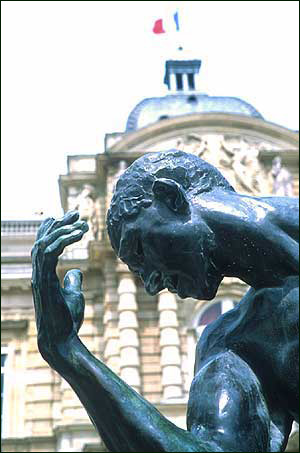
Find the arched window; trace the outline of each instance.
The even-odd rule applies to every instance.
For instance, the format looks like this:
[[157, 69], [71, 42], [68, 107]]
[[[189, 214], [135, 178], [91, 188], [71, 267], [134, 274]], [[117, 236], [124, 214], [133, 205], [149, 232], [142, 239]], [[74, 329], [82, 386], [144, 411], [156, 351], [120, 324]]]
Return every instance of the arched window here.
[[187, 102], [191, 104], [197, 104], [197, 97], [194, 95], [192, 95], [187, 98]]
[[162, 115], [159, 117], [159, 121], [162, 120], [168, 119], [170, 117], [167, 115]]
[[211, 305], [206, 309], [200, 317], [198, 323], [198, 325], [202, 326], [204, 325], [205, 326], [216, 319], [217, 317], [221, 315], [222, 311], [221, 310], [221, 303], [219, 302]]
[[237, 302], [229, 299], [222, 299], [224, 300], [214, 302], [207, 305], [204, 309], [200, 311], [198, 320], [196, 328], [196, 333], [198, 338], [200, 337], [203, 331], [208, 324], [215, 320], [221, 315], [230, 310], [235, 306]]
[[6, 347], [2, 347], [1, 345], [1, 433], [3, 437], [2, 428], [2, 421], [7, 421], [7, 385], [7, 364], [8, 348]]
[[215, 320], [220, 316], [226, 312], [232, 309], [239, 302], [229, 298], [225, 298], [219, 299], [219, 298], [210, 302], [203, 304], [203, 302], [199, 303], [200, 309], [195, 308], [195, 314], [190, 322], [190, 326], [188, 330], [187, 341], [187, 355], [188, 383], [191, 383], [194, 375], [194, 369], [195, 357], [196, 345], [200, 337], [204, 330], [207, 325]]

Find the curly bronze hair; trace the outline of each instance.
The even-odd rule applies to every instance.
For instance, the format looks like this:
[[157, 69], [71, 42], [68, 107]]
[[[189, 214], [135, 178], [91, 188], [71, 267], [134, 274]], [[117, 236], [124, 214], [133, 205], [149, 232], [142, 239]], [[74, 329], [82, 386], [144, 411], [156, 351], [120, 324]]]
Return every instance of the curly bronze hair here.
[[121, 234], [122, 220], [134, 217], [137, 217], [142, 208], [146, 208], [151, 205], [154, 197], [152, 187], [155, 180], [159, 178], [167, 178], [175, 181], [180, 184], [185, 191], [188, 199], [193, 197], [201, 193], [211, 191], [216, 188], [220, 188], [231, 191], [235, 190], [215, 167], [195, 155], [178, 150], [169, 150], [162, 152], [154, 152], [148, 153], [138, 159], [122, 174], [117, 183], [110, 207], [107, 214], [107, 226], [108, 232], [113, 249], [118, 253]]

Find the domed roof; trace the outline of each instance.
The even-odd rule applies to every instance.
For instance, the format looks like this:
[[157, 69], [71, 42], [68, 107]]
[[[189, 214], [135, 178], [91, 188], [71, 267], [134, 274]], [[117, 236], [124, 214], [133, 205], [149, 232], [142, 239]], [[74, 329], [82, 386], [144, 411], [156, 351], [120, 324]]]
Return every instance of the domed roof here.
[[164, 119], [195, 113], [225, 113], [245, 115], [263, 119], [262, 115], [250, 104], [238, 98], [232, 97], [224, 97], [210, 96], [203, 94], [198, 94], [191, 93], [187, 94], [173, 94], [160, 97], [147, 98], [138, 103], [128, 117], [126, 128], [126, 132], [134, 131]]

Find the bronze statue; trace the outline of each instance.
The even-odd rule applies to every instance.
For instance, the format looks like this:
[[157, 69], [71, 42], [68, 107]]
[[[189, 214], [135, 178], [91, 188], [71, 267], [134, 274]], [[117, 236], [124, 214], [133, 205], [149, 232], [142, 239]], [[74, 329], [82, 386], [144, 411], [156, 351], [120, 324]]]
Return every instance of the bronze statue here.
[[293, 420], [298, 421], [299, 398], [298, 379], [298, 335], [299, 329], [298, 306], [299, 283], [298, 278], [298, 199], [283, 197], [255, 197], [236, 193], [219, 171], [198, 157], [181, 151], [172, 150], [160, 153], [149, 153], [134, 162], [119, 179], [107, 218], [108, 230], [112, 245], [118, 256], [143, 280], [146, 290], [153, 296], [165, 287], [183, 298], [190, 297], [209, 300], [213, 299], [224, 276], [238, 277], [251, 287], [240, 303], [207, 326], [197, 346], [194, 379], [191, 386], [187, 415], [187, 430], [180, 429], [169, 421], [156, 409], [88, 351], [77, 335], [83, 319], [84, 300], [81, 291], [81, 274], [79, 270], [68, 271], [62, 289], [55, 273], [58, 257], [66, 246], [79, 240], [87, 230], [86, 222], [80, 222], [78, 212], [68, 212], [60, 221], [49, 217], [41, 226], [32, 252], [33, 266], [32, 284], [36, 313], [39, 350], [49, 365], [68, 381], [80, 399], [108, 449], [115, 452], [222, 452], [279, 452], [285, 449]]

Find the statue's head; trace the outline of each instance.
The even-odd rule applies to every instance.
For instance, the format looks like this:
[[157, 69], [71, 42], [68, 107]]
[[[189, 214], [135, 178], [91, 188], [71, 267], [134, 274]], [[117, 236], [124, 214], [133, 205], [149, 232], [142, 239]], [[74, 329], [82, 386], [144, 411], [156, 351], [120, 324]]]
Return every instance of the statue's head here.
[[[148, 153], [135, 161], [122, 175], [118, 180], [107, 217], [108, 232], [113, 249], [122, 260], [127, 263], [130, 269], [141, 276], [145, 284], [146, 290], [151, 294], [155, 294], [165, 287], [177, 292], [181, 272], [182, 254], [186, 254], [186, 259], [193, 268], [196, 264], [196, 249], [202, 249], [205, 243], [213, 242], [208, 226], [203, 224], [204, 244], [193, 244], [193, 233], [195, 240], [196, 234], [195, 228], [198, 228], [190, 218], [190, 207], [194, 199], [202, 193], [209, 192], [219, 188], [228, 191], [235, 191], [216, 168], [197, 156], [176, 150], [169, 151]], [[190, 283], [181, 285], [181, 297], [196, 297], [196, 290], [188, 291], [187, 286], [194, 286]], [[169, 248], [169, 253], [167, 259], [157, 256], [155, 250], [164, 248], [167, 243]], [[190, 272], [187, 268], [184, 272], [188, 281]]]

